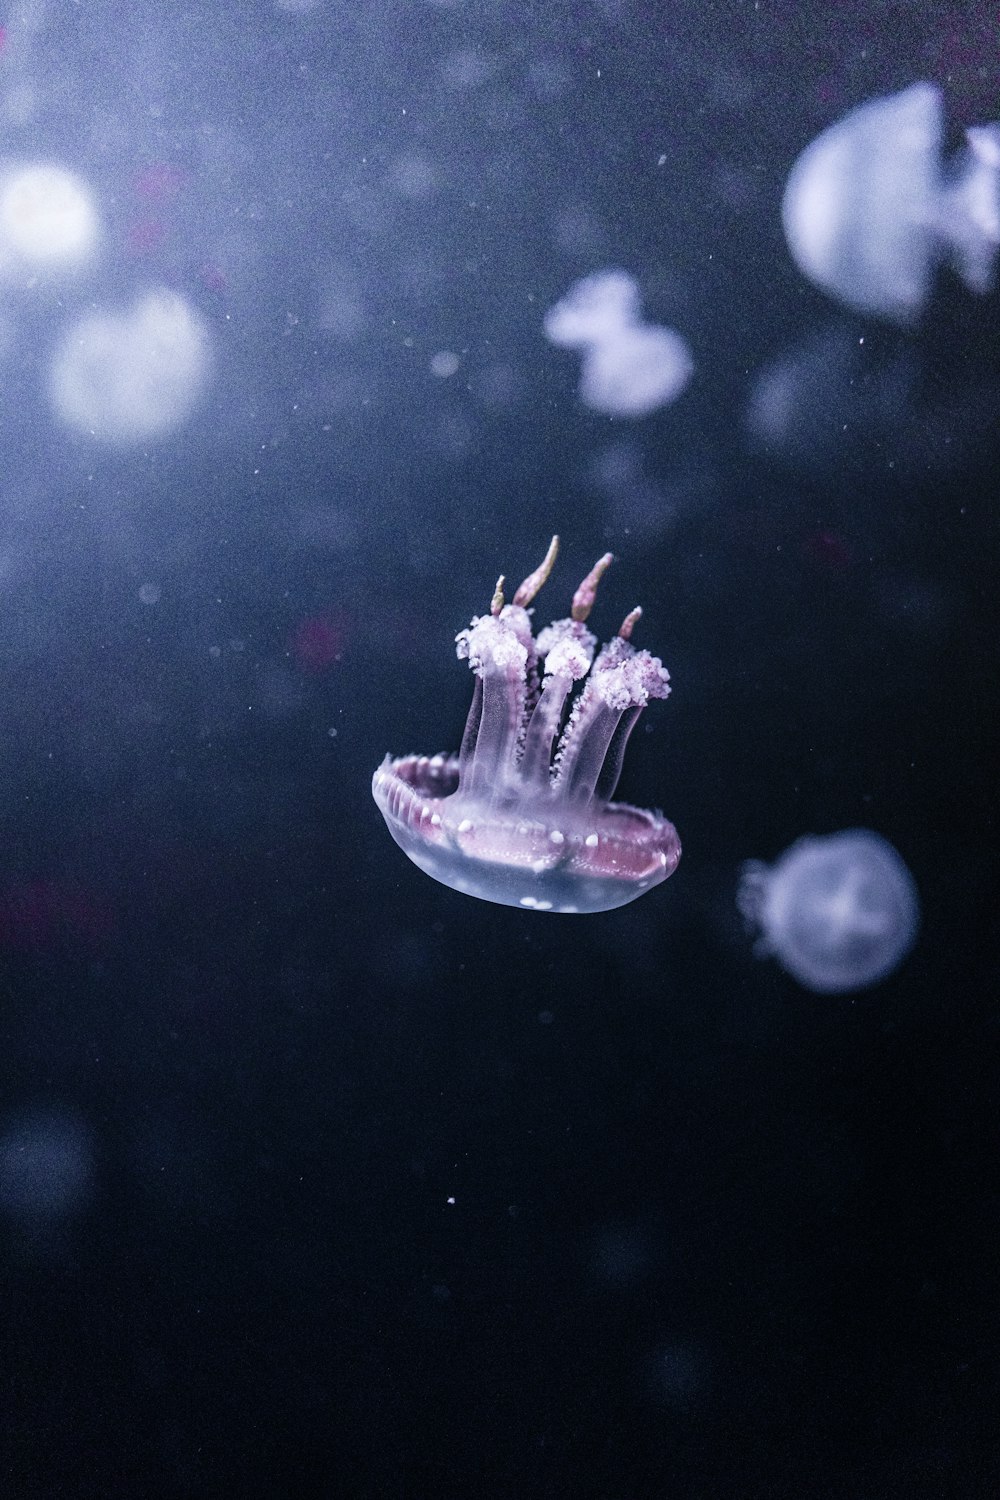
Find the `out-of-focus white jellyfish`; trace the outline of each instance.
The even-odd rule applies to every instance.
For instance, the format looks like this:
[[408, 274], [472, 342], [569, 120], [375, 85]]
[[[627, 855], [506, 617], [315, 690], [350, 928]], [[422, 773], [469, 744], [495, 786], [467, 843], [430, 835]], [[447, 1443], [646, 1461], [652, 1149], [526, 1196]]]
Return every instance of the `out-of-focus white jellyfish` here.
[[77, 1214], [86, 1204], [91, 1194], [94, 1166], [92, 1141], [88, 1127], [72, 1112], [47, 1107], [31, 1109], [7, 1124], [0, 1138], [0, 1213], [21, 1231], [30, 1234], [47, 1231]]
[[737, 902], [748, 921], [761, 932], [756, 949], [761, 955], [773, 955], [801, 985], [818, 993], [846, 992], [868, 987], [889, 976], [912, 946], [919, 926], [919, 898], [910, 872], [892, 845], [870, 830], [854, 829], [823, 837], [799, 838], [771, 867], [754, 860], [743, 867]]
[[581, 349], [583, 358], [579, 392], [581, 400], [592, 409], [616, 417], [640, 418], [674, 401], [688, 383], [694, 367], [687, 342], [674, 330], [641, 323], [641, 303], [637, 282], [623, 270], [607, 270], [581, 279], [547, 313], [543, 324], [546, 337], [557, 346]]
[[88, 259], [95, 247], [98, 236], [98, 220], [92, 198], [85, 185], [76, 175], [59, 166], [48, 164], [31, 164], [9, 168], [0, 179], [0, 256], [3, 262], [37, 269], [41, 267], [74, 267]]
[[58, 413], [70, 424], [109, 442], [128, 443], [164, 436], [176, 428], [195, 406], [204, 384], [208, 363], [208, 339], [202, 320], [181, 296], [162, 288], [146, 294], [129, 314], [88, 314], [67, 331], [56, 353], [51, 372], [51, 395]]
[[546, 313], [543, 325], [546, 336], [550, 342], [562, 347], [583, 348], [618, 334], [625, 327], [638, 323], [642, 311], [638, 285], [632, 276], [622, 270], [608, 270], [595, 273], [574, 283], [566, 295]]
[[593, 346], [584, 352], [579, 393], [585, 405], [611, 416], [640, 417], [674, 401], [688, 383], [693, 367], [687, 345], [681, 336], [672, 330], [655, 326], [626, 327], [616, 336]]
[[1000, 232], [1000, 124], [967, 130], [967, 145], [948, 164], [942, 165], [943, 109], [941, 91], [931, 83], [916, 83], [899, 93], [861, 105], [822, 133], [798, 157], [788, 178], [781, 212], [790, 253], [805, 275], [844, 304], [906, 324], [913, 322], [925, 306], [936, 264], [949, 259], [970, 289], [979, 293], [989, 291]]

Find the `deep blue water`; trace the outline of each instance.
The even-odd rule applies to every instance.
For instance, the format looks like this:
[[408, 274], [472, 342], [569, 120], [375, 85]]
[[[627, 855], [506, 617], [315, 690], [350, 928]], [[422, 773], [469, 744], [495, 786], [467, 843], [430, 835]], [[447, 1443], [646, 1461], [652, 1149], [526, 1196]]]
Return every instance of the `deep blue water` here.
[[[851, 311], [805, 280], [781, 235], [782, 186], [799, 151], [853, 106], [925, 78], [943, 89], [949, 155], [967, 127], [1000, 117], [996, 22], [988, 5], [554, 4], [317, 4], [93, 5], [10, 18], [0, 51], [5, 180], [24, 163], [56, 162], [87, 186], [101, 230], [86, 264], [40, 271], [0, 244], [0, 758], [0, 1203], [4, 1306], [0, 1436], [4, 1492], [17, 1497], [281, 1495], [726, 1500], [990, 1497], [998, 1487], [996, 777], [998, 306], [943, 267], [914, 328]], [[458, 749], [471, 688], [453, 636], [537, 561], [555, 530], [564, 550], [539, 606], [558, 613], [598, 554], [615, 552], [592, 622], [604, 637], [641, 601], [641, 643], [663, 657], [674, 688], [633, 734], [620, 794], [675, 821], [685, 852], [671, 880], [625, 909], [591, 917], [550, 917], [474, 901], [427, 879], [395, 847], [369, 794], [384, 753]], [[742, 862], [774, 859], [799, 836], [871, 827], [899, 849], [921, 893], [922, 933], [895, 975], [856, 995], [814, 995], [754, 950], [735, 903]], [[578, 399], [579, 357], [544, 338], [543, 315], [582, 275], [620, 266], [639, 283], [645, 317], [684, 336], [695, 374], [674, 404], [636, 421], [588, 410]], [[152, 288], [197, 331], [194, 363], [126, 441], [68, 417], [52, 398], [53, 351], [90, 315], [124, 318]], [[754, 417], [769, 379], [781, 420]]]

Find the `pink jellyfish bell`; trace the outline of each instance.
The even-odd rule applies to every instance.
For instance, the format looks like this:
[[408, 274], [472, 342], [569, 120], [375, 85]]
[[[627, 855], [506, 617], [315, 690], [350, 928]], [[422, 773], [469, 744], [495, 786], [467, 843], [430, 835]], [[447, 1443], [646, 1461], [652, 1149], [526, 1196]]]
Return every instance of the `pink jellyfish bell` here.
[[594, 660], [596, 638], [586, 626], [600, 578], [613, 560], [610, 553], [601, 558], [576, 591], [570, 615], [533, 634], [528, 607], [550, 574], [559, 542], [554, 536], [542, 565], [522, 583], [510, 605], [504, 604], [503, 577], [498, 581], [489, 615], [477, 617], [456, 637], [458, 657], [467, 659], [476, 676], [473, 699], [460, 752], [386, 758], [373, 777], [373, 795], [396, 842], [421, 870], [453, 889], [492, 902], [539, 911], [588, 914], [624, 905], [669, 877], [679, 862], [680, 844], [675, 829], [660, 813], [612, 802], [630, 732], [649, 699], [667, 697], [669, 676], [659, 659], [632, 646], [629, 638], [642, 611], [634, 609]]

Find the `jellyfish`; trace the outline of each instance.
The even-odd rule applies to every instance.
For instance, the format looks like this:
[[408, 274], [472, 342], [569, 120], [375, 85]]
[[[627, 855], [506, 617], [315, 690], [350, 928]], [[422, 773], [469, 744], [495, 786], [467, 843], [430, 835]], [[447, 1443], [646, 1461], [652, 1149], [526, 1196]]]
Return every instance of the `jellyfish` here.
[[584, 348], [614, 337], [624, 327], [637, 324], [642, 313], [638, 286], [633, 277], [623, 271], [613, 269], [594, 273], [575, 282], [563, 298], [546, 313], [543, 326], [548, 341], [561, 347]]
[[761, 932], [756, 949], [762, 955], [772, 954], [801, 985], [818, 993], [838, 993], [866, 988], [889, 976], [912, 947], [919, 925], [919, 900], [913, 877], [894, 847], [877, 833], [863, 829], [854, 829], [823, 837], [800, 838], [771, 867], [754, 860], [743, 867], [737, 903], [750, 924]]
[[637, 326], [622, 329], [617, 336], [595, 345], [584, 353], [579, 391], [580, 397], [586, 406], [611, 416], [640, 417], [675, 401], [689, 380], [692, 366], [686, 343], [680, 335], [671, 329], [655, 326]]
[[10, 169], [0, 180], [0, 264], [11, 263], [36, 271], [43, 267], [74, 266], [86, 260], [93, 252], [98, 236], [98, 219], [91, 197], [83, 182], [72, 173], [57, 165], [36, 163]]
[[995, 255], [1000, 238], [1000, 124], [977, 127], [966, 131], [967, 146], [942, 166], [943, 107], [940, 89], [921, 81], [896, 94], [860, 105], [817, 137], [798, 157], [788, 178], [781, 211], [790, 254], [806, 276], [847, 306], [907, 325], [915, 321], [927, 301], [936, 264], [949, 259], [970, 290], [983, 294], [991, 288]]
[[584, 405], [609, 416], [639, 418], [673, 402], [687, 385], [694, 367], [687, 343], [675, 330], [641, 323], [641, 304], [637, 282], [626, 272], [609, 269], [581, 279], [545, 315], [544, 330], [549, 341], [559, 346], [580, 349], [583, 358], [579, 394]]
[[669, 674], [658, 658], [633, 646], [630, 639], [642, 610], [631, 610], [614, 638], [595, 656], [596, 638], [586, 626], [600, 580], [613, 558], [605, 553], [576, 590], [570, 615], [534, 633], [528, 608], [549, 575], [559, 546], [555, 536], [543, 561], [505, 604], [503, 576], [498, 581], [488, 615], [478, 616], [456, 637], [457, 653], [476, 673], [473, 700], [459, 754], [387, 756], [373, 776], [373, 795], [397, 844], [422, 871], [455, 890], [492, 902], [540, 912], [587, 913], [614, 909], [653, 888], [675, 871], [681, 852], [676, 830], [661, 814], [612, 801], [629, 735], [648, 700], [669, 695]]
[[180, 295], [161, 287], [150, 291], [127, 313], [87, 313], [68, 328], [56, 352], [50, 375], [51, 398], [64, 421], [110, 443], [140, 442], [169, 434], [186, 418], [199, 399], [209, 363], [207, 333], [200, 317]]

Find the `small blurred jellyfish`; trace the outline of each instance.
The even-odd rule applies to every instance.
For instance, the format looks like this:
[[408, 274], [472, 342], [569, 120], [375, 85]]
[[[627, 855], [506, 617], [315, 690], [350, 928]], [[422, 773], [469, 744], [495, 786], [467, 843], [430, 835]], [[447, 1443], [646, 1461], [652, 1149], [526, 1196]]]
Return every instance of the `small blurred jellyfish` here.
[[167, 435], [189, 415], [200, 396], [208, 369], [207, 334], [198, 315], [179, 295], [162, 288], [147, 293], [129, 314], [89, 313], [68, 330], [56, 352], [51, 372], [51, 396], [57, 411], [66, 422], [111, 443], [135, 442]]
[[85, 185], [76, 175], [56, 165], [33, 164], [9, 168], [0, 180], [0, 264], [36, 271], [42, 268], [73, 268], [85, 262], [93, 253], [98, 237], [98, 221], [92, 198]]
[[831, 835], [798, 839], [771, 867], [754, 860], [743, 866], [737, 903], [750, 924], [760, 931], [756, 952], [773, 956], [801, 985], [818, 993], [837, 993], [866, 988], [889, 976], [913, 945], [919, 925], [919, 897], [910, 872], [892, 845], [870, 830], [854, 829]]
[[89, 1129], [74, 1112], [40, 1106], [8, 1121], [0, 1137], [0, 1213], [12, 1226], [30, 1238], [47, 1233], [79, 1214], [90, 1199], [94, 1169], [92, 1140]]
[[822, 133], [798, 157], [788, 178], [782, 205], [784, 230], [791, 255], [805, 275], [844, 304], [907, 325], [919, 316], [928, 298], [936, 264], [949, 258], [968, 287], [977, 294], [989, 291], [1000, 232], [1000, 124], [967, 130], [967, 146], [942, 167], [943, 109], [941, 91], [930, 83], [917, 83], [897, 94], [861, 105]]
[[694, 370], [688, 343], [674, 330], [641, 323], [641, 304], [637, 282], [622, 270], [600, 271], [579, 281], [546, 314], [543, 327], [548, 340], [560, 347], [577, 348], [583, 353], [579, 398], [591, 409], [615, 417], [639, 418], [673, 402], [682, 393]]
[[678, 397], [690, 378], [692, 366], [686, 344], [679, 334], [663, 327], [642, 326], [622, 329], [616, 337], [595, 345], [584, 352], [579, 393], [585, 405], [611, 416], [630, 417], [642, 416], [671, 403]]
[[641, 304], [637, 282], [624, 271], [609, 270], [595, 273], [576, 282], [565, 296], [546, 313], [543, 326], [548, 340], [561, 347], [581, 348], [614, 336], [625, 326], [636, 324], [641, 316]]

